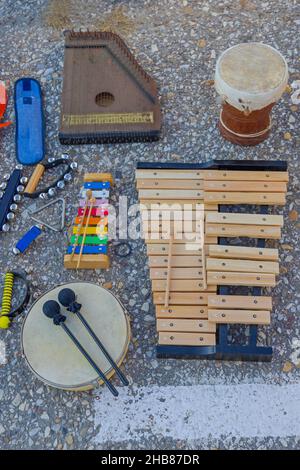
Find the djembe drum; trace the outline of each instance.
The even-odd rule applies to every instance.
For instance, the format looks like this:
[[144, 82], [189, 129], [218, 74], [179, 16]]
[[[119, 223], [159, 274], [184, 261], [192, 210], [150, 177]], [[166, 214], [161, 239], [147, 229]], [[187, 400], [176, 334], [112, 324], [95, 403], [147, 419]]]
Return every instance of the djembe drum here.
[[285, 91], [288, 80], [288, 68], [284, 57], [272, 47], [261, 43], [244, 43], [232, 47], [223, 52], [217, 61], [215, 77], [215, 87], [222, 100], [219, 126], [222, 136], [233, 143], [245, 146], [258, 144], [268, 137], [272, 125], [270, 113], [274, 105]]
[[[42, 312], [43, 306], [48, 300], [57, 300], [59, 292], [66, 287], [72, 289], [76, 293], [78, 302], [82, 303], [82, 313], [113, 359], [118, 366], [122, 363], [126, 355], [130, 339], [130, 328], [128, 316], [124, 308], [113, 294], [98, 285], [88, 282], [73, 282], [55, 287], [39, 298], [32, 306], [24, 322], [22, 330], [22, 349], [27, 363], [34, 375], [48, 385], [61, 389], [72, 391], [81, 391], [93, 388], [101, 381], [89, 363], [59, 326], [55, 326]], [[74, 314], [68, 313], [62, 307], [62, 313], [67, 316], [66, 324], [97, 364], [107, 378], [111, 378], [115, 371], [90, 336], [82, 324]]]

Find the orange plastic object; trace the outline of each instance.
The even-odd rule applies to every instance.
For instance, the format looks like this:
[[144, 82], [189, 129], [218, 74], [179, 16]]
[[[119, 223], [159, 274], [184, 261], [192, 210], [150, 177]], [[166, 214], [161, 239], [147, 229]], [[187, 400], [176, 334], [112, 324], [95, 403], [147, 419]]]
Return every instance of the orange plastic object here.
[[[6, 88], [4, 82], [0, 81], [0, 120], [2, 119], [6, 110], [7, 104], [7, 95]], [[6, 121], [8, 122], [0, 122], [0, 128], [8, 127], [12, 122], [10, 121]]]

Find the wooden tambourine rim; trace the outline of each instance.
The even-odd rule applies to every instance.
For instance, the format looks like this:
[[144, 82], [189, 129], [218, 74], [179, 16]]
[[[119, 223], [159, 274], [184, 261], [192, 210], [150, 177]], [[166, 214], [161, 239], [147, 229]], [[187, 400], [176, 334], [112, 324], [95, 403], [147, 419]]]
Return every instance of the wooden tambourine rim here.
[[[95, 283], [88, 281], [72, 281], [74, 282], [69, 282], [59, 285], [53, 287], [47, 291], [37, 298], [31, 306], [23, 322], [21, 332], [21, 349], [23, 357], [28, 367], [35, 376], [45, 384], [50, 386], [61, 390], [72, 391], [87, 391], [93, 389], [98, 385], [104, 384], [101, 379], [96, 379], [95, 381], [81, 384], [77, 384], [71, 387], [63, 387], [46, 379], [37, 373], [33, 368], [29, 362], [27, 358], [24, 350], [23, 339], [23, 331], [25, 326], [26, 320], [32, 309], [35, 305], [42, 297], [58, 287], [65, 287], [71, 284], [82, 284], [84, 283], [89, 284], [96, 285]], [[127, 311], [118, 298], [107, 289], [99, 285], [100, 288], [103, 289], [113, 296], [119, 304], [123, 311], [126, 323], [127, 329], [127, 339], [120, 359], [116, 362], [119, 367], [122, 363], [127, 353], [130, 341], [131, 335], [131, 330], [129, 316]], [[112, 377], [115, 373], [115, 369], [111, 368], [105, 374], [108, 379]]]

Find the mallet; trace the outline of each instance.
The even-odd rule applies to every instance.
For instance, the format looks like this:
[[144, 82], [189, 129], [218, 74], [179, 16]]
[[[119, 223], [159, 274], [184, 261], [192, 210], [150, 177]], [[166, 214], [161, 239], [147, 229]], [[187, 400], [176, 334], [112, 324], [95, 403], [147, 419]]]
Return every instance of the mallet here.
[[45, 302], [43, 306], [43, 312], [48, 318], [53, 319], [54, 325], [61, 326], [76, 346], [106, 385], [114, 396], [118, 396], [118, 392], [115, 387], [111, 384], [105, 375], [97, 365], [75, 336], [65, 324], [66, 317], [60, 313], [60, 305], [55, 300], [50, 300]]
[[58, 299], [61, 304], [66, 307], [68, 311], [74, 313], [80, 320], [94, 340], [108, 361], [115, 371], [117, 375], [123, 384], [127, 386], [129, 383], [127, 379], [115, 362], [108, 352], [103, 344], [88, 323], [80, 312], [81, 304], [76, 302], [76, 296], [73, 290], [66, 288], [60, 291], [58, 295]]

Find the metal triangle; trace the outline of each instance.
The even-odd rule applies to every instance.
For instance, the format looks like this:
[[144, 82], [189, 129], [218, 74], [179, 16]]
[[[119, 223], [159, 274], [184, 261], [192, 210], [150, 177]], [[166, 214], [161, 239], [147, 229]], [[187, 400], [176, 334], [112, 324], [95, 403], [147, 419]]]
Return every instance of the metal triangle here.
[[[53, 231], [58, 232], [62, 230], [63, 230], [65, 223], [65, 199], [61, 198], [58, 198], [52, 201], [51, 201], [39, 208], [29, 212], [30, 218], [39, 224], [40, 224], [48, 228]], [[58, 203], [60, 202], [62, 203], [62, 207], [60, 220], [60, 224], [59, 228], [57, 228], [35, 217], [35, 215], [41, 212], [45, 209], [54, 204]]]

